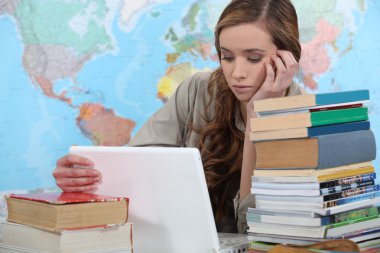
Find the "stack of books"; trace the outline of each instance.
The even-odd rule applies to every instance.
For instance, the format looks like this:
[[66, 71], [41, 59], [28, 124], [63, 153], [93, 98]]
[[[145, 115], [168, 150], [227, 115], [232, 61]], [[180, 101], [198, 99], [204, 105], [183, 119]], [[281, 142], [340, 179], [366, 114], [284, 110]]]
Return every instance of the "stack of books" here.
[[7, 221], [2, 221], [0, 225], [1, 231], [0, 252], [50, 252], [54, 253], [107, 252], [116, 252], [129, 253], [133, 251], [132, 244], [132, 223], [127, 223], [128, 217], [128, 199], [87, 193], [44, 193], [40, 194], [11, 194], [6, 196], [6, 200], [8, 212]]
[[378, 247], [380, 250], [380, 224], [379, 209], [375, 205], [380, 202], [380, 186], [375, 182], [376, 174], [372, 162], [376, 157], [376, 146], [375, 139], [368, 120], [368, 108], [363, 105], [370, 99], [368, 90], [303, 95], [255, 101], [254, 106], [257, 116], [251, 119], [251, 139], [256, 145], [256, 168], [253, 173], [251, 193], [255, 195], [256, 207], [248, 209], [247, 216], [251, 241], [252, 252], [263, 252], [274, 243], [306, 245], [325, 240], [341, 238], [347, 238], [356, 242], [364, 249]]

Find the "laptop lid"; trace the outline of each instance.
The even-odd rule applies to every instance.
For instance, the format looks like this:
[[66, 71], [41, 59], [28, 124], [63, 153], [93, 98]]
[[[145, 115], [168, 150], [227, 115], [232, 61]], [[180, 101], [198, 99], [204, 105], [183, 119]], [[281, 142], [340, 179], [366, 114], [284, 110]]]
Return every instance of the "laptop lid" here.
[[134, 224], [133, 238], [134, 250], [137, 253], [165, 252], [170, 253], [187, 252], [191, 253], [214, 252], [220, 252], [220, 247], [217, 232], [215, 225], [199, 150], [195, 148], [149, 147], [110, 147], [88, 146], [74, 146], [70, 148], [70, 153], [87, 157], [93, 161], [97, 170], [103, 174], [102, 182], [98, 187], [97, 193], [129, 197], [129, 216], [128, 221]]

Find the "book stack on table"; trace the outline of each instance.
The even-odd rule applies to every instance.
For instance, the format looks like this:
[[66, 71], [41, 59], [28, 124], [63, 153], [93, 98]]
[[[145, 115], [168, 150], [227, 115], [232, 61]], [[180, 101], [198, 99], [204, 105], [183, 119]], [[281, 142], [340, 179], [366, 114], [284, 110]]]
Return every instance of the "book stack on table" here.
[[369, 90], [352, 91], [305, 95], [261, 100], [253, 104], [258, 117], [251, 118], [251, 139], [256, 145], [256, 167], [253, 174], [251, 192], [255, 196], [256, 207], [248, 209], [247, 218], [251, 243], [251, 252], [265, 252], [277, 243], [306, 245], [325, 240], [347, 238], [357, 243], [363, 252], [377, 248], [380, 252], [380, 209], [376, 206], [380, 201], [380, 187], [376, 182], [376, 174], [372, 162], [376, 157], [376, 146], [375, 139], [368, 120], [368, 108], [363, 105], [369, 100]]
[[109, 253], [113, 252], [128, 253], [133, 252], [132, 243], [132, 223], [127, 223], [128, 215], [128, 199], [87, 193], [44, 193], [40, 194], [9, 194], [6, 198], [8, 213], [7, 221], [1, 221], [0, 227], [1, 229], [0, 252], [15, 253], [28, 252], [75, 253], [85, 252], [88, 253]]

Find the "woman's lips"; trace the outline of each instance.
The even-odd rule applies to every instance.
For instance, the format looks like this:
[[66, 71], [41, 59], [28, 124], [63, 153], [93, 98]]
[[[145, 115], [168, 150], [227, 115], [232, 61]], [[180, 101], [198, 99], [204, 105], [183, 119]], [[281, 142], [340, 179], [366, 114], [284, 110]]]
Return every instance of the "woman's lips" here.
[[251, 90], [251, 86], [238, 85], [234, 85], [233, 88], [236, 93], [241, 94], [245, 93]]

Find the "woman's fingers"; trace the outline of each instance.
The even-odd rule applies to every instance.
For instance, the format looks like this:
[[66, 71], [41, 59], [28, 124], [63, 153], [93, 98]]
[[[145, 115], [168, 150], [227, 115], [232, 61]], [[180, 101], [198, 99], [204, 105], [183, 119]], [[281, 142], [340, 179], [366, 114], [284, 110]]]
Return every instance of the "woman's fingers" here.
[[81, 166], [93, 167], [93, 162], [90, 160], [84, 157], [79, 156], [71, 154], [67, 154], [69, 155], [64, 156], [58, 160], [57, 161], [57, 167], [71, 167], [75, 164]]

